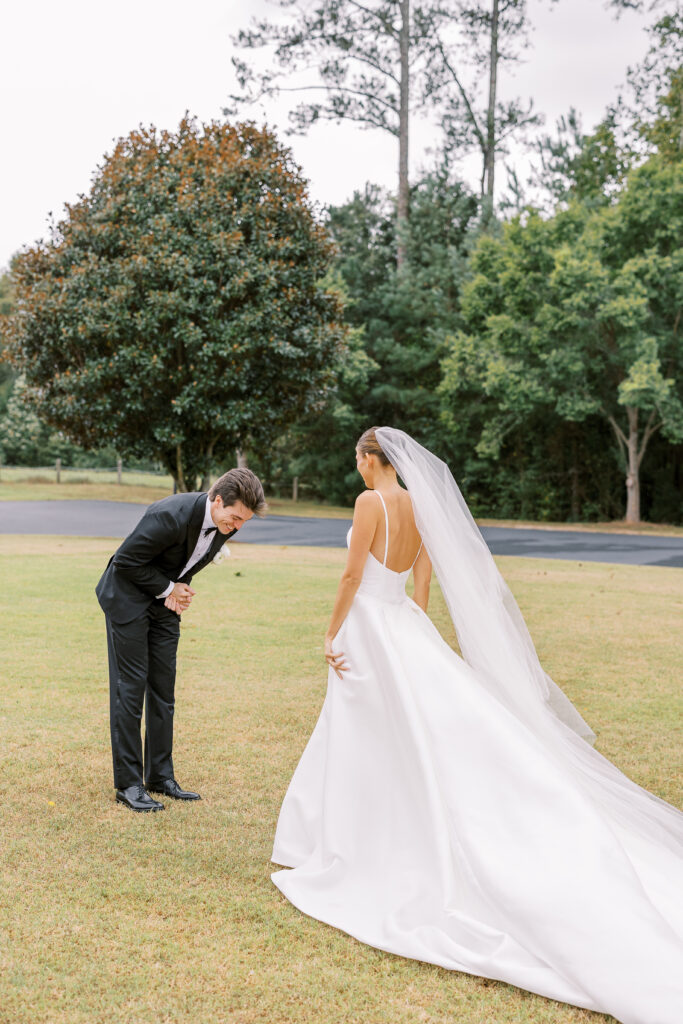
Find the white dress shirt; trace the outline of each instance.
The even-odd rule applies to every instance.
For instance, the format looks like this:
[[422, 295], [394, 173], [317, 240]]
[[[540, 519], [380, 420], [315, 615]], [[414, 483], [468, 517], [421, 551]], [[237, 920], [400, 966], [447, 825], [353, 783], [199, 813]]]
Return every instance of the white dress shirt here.
[[[209, 549], [215, 537], [215, 533], [205, 534], [206, 529], [216, 529], [211, 514], [211, 501], [207, 495], [204, 518], [196, 545], [188, 561], [179, 575], [180, 579], [193, 566], [201, 560]], [[170, 583], [163, 593], [157, 595], [157, 599], [165, 599], [172, 591], [175, 585], [174, 581]]]

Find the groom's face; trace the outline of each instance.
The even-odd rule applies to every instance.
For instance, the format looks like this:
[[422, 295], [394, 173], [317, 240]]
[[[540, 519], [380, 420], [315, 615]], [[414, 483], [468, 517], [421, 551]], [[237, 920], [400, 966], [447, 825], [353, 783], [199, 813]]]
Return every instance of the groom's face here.
[[211, 503], [211, 516], [214, 523], [220, 533], [227, 534], [234, 530], [238, 530], [253, 516], [253, 512], [240, 501], [232, 505], [224, 505], [222, 499], [219, 494]]

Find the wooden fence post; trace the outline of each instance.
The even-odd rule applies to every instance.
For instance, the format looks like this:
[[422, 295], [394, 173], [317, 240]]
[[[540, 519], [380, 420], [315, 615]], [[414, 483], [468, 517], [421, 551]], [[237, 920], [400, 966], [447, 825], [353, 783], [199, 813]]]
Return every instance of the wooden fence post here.
[[57, 458], [55, 466], [56, 472], [56, 481], [58, 485], [61, 481], [61, 458]]
[[298, 502], [298, 476], [293, 477], [292, 492], [292, 498], [293, 502]]
[[120, 485], [122, 484], [122, 462], [121, 458], [117, 458], [117, 484]]

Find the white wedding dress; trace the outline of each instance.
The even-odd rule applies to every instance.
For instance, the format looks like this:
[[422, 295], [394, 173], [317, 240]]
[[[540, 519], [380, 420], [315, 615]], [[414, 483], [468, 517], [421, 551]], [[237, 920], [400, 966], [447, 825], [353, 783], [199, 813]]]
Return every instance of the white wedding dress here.
[[[484, 687], [474, 670], [446, 644], [427, 616], [404, 592], [410, 569], [399, 573], [387, 568], [387, 551], [382, 564], [369, 553], [360, 587], [334, 644], [349, 662], [341, 680], [329, 669], [327, 695], [317, 724], [292, 779], [279, 816], [272, 860], [288, 868], [271, 875], [276, 886], [300, 910], [381, 950], [500, 981], [561, 1001], [610, 1014], [625, 1024], [683, 1024], [683, 852], [669, 826], [679, 812], [639, 789], [573, 733], [572, 741], [590, 751], [589, 768], [578, 770], [564, 752], [567, 727], [553, 718], [559, 744], [538, 735]], [[653, 828], [632, 827], [616, 793], [618, 776], [645, 803]], [[591, 774], [598, 761], [609, 767], [609, 783]], [[604, 793], [614, 788], [614, 814]]]

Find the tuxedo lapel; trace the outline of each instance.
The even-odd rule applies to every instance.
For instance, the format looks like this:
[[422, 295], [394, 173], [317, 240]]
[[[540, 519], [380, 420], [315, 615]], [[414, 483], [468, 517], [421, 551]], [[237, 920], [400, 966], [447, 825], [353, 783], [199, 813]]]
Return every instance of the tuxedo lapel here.
[[238, 531], [233, 530], [226, 535], [221, 534], [219, 530], [217, 532], [210, 550], [210, 557], [213, 558], [216, 553], [222, 548], [223, 544]]
[[189, 561], [198, 541], [205, 514], [207, 493], [201, 492], [197, 497], [191, 511], [186, 539], [185, 558], [185, 564]]
[[201, 560], [200, 564], [202, 568], [216, 556], [225, 543], [233, 534], [237, 534], [237, 529], [233, 529], [227, 534], [222, 534], [218, 528], [217, 530], [211, 546], [207, 552], [206, 557]]
[[225, 542], [236, 533], [235, 529], [225, 536], [217, 530], [209, 549], [205, 556], [193, 567], [192, 572], [196, 573], [207, 565], [221, 549]]

